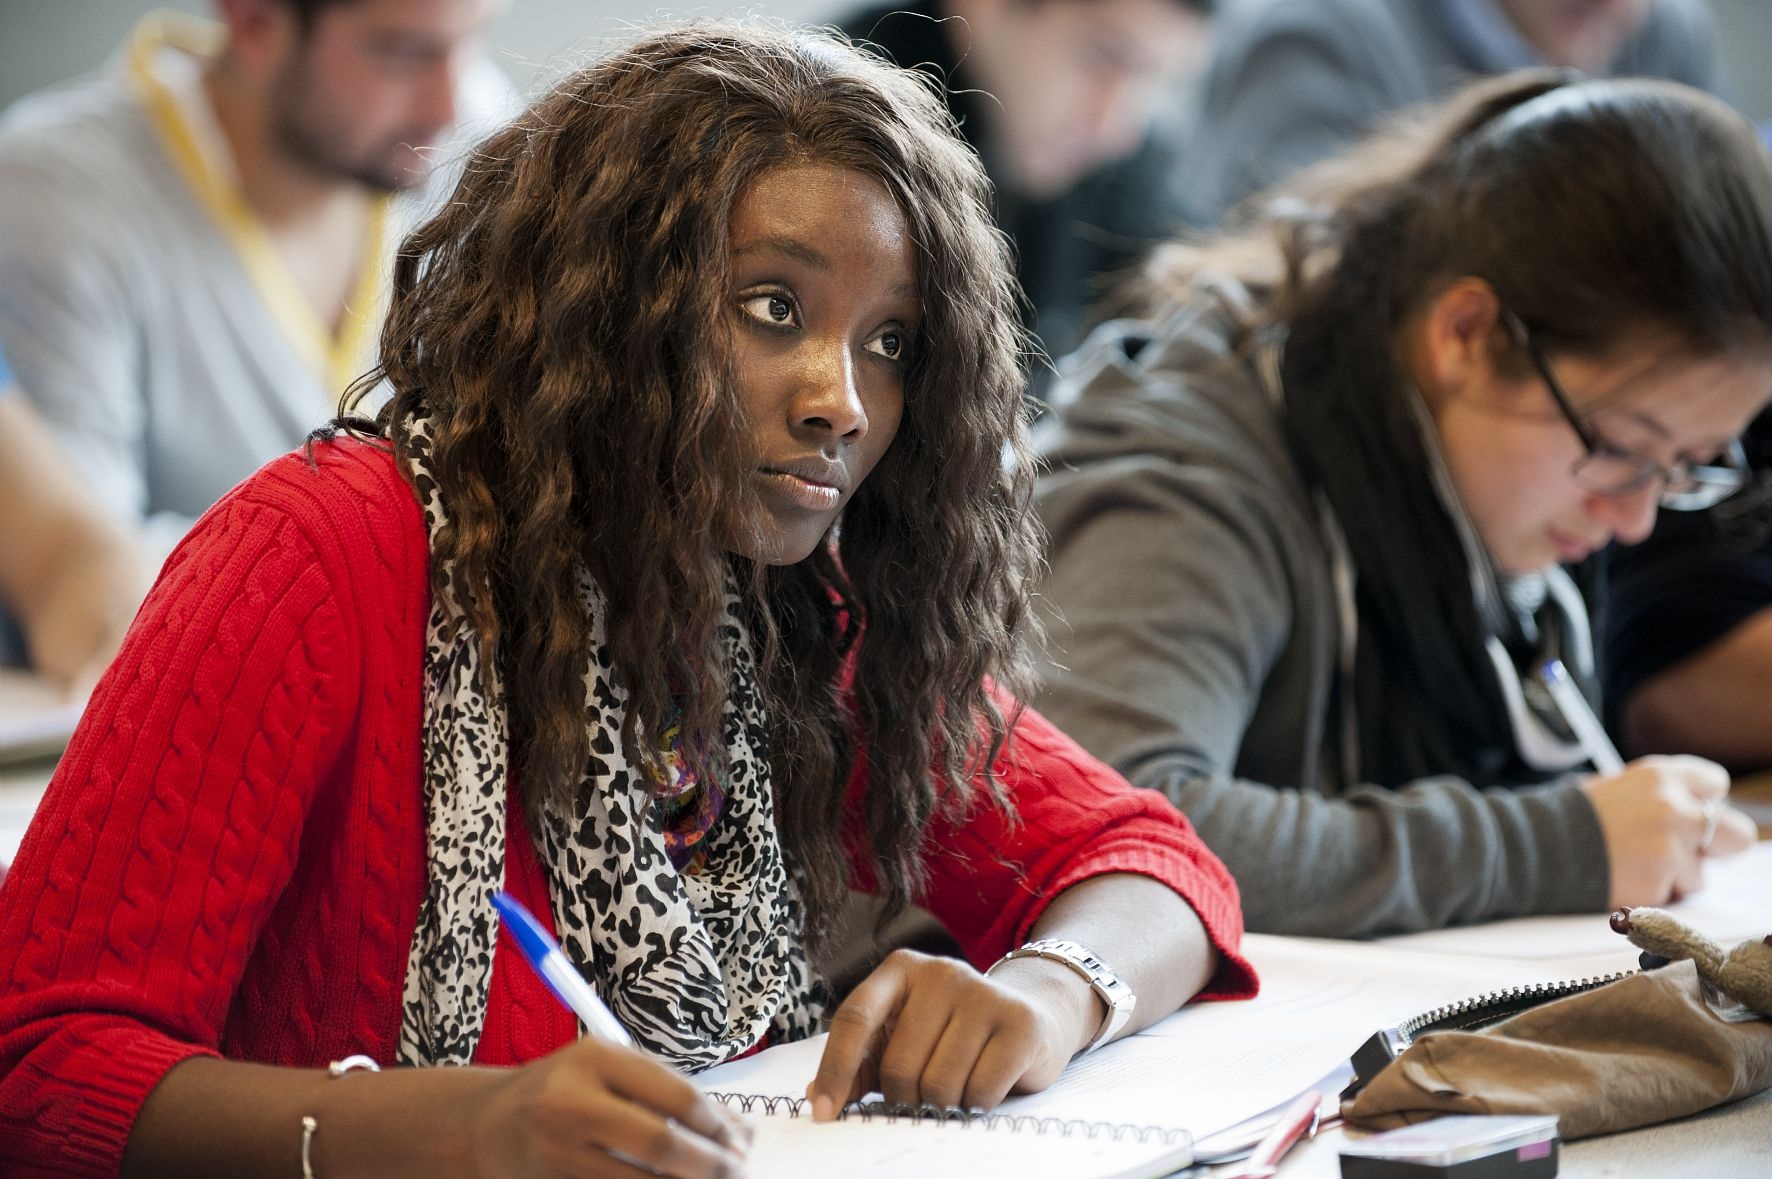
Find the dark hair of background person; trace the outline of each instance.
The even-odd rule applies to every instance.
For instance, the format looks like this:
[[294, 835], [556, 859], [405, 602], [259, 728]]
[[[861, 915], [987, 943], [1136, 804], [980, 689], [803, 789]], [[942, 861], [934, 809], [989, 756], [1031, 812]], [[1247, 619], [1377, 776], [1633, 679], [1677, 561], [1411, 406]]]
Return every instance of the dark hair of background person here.
[[[407, 240], [398, 260], [378, 371], [357, 384], [355, 399], [384, 375], [394, 392], [376, 424], [404, 452], [415, 415], [431, 418], [431, 461], [451, 522], [432, 539], [434, 561], [454, 564], [454, 584], [434, 584], [471, 622], [502, 671], [518, 785], [527, 803], [576, 787], [588, 754], [582, 675], [593, 628], [576, 590], [583, 567], [606, 595], [608, 653], [631, 702], [623, 742], [663, 782], [660, 754], [647, 740], [681, 718], [684, 750], [717, 764], [730, 671], [720, 632], [728, 586], [736, 582], [760, 649], [770, 753], [783, 847], [802, 885], [815, 941], [848, 883], [841, 838], [846, 789], [861, 733], [871, 782], [865, 812], [879, 881], [895, 911], [916, 887], [921, 836], [932, 814], [972, 802], [968, 774], [996, 760], [1010, 723], [987, 695], [992, 680], [1019, 698], [1028, 684], [1028, 592], [1037, 555], [1020, 361], [1025, 354], [1006, 245], [987, 217], [987, 181], [930, 84], [822, 36], [704, 24], [668, 31], [575, 74], [476, 151], [446, 209]], [[903, 418], [893, 445], [847, 506], [833, 543], [793, 567], [758, 568], [727, 553], [755, 507], [747, 429], [730, 358], [729, 214], [765, 170], [792, 164], [837, 165], [875, 178], [895, 199], [914, 236], [923, 319], [905, 373]], [[851, 660], [853, 706], [843, 703]]]
[[305, 33], [312, 30], [322, 12], [328, 9], [358, 3], [360, 0], [279, 0], [287, 7], [294, 11], [300, 29]]
[[[1485, 278], [1547, 351], [1598, 357], [1630, 342], [1666, 338], [1671, 359], [1772, 350], [1772, 166], [1751, 125], [1718, 100], [1676, 83], [1638, 79], [1583, 81], [1561, 72], [1533, 71], [1483, 82], [1449, 101], [1400, 120], [1366, 144], [1238, 207], [1222, 236], [1167, 246], [1154, 256], [1134, 297], [1147, 311], [1186, 300], [1212, 272], [1242, 279], [1257, 296], [1255, 311], [1242, 316], [1246, 344], [1268, 325], [1285, 326], [1286, 429], [1308, 477], [1329, 492], [1361, 575], [1363, 650], [1412, 653], [1387, 670], [1386, 715], [1359, 704], [1367, 771], [1381, 781], [1460, 769], [1448, 746], [1409, 750], [1411, 739], [1437, 744], [1440, 725], [1413, 725], [1394, 711], [1433, 707], [1469, 747], [1510, 731], [1504, 704], [1483, 661], [1482, 629], [1455, 525], [1436, 505], [1395, 348], [1399, 329], [1447, 280], [1466, 275]], [[1505, 373], [1526, 375], [1530, 361], [1516, 342], [1498, 340], [1496, 361]]]

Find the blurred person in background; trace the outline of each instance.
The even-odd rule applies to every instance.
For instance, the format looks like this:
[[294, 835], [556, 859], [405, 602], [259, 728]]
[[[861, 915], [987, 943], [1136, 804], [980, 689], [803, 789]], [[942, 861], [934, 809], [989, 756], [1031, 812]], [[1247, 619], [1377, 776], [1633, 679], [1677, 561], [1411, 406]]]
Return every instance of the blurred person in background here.
[[1215, 0], [918, 0], [906, 5], [887, 3], [854, 13], [839, 22], [848, 35], [875, 46], [898, 65], [923, 69], [941, 81], [961, 132], [980, 155], [996, 191], [997, 221], [1015, 245], [1019, 278], [1029, 302], [1029, 325], [1049, 355], [1057, 358], [1079, 344], [1087, 314], [1105, 280], [1178, 227], [1176, 133], [1158, 118], [1181, 94], [1181, 82], [1205, 56]]
[[[1699, 754], [1744, 772], [1772, 767], [1772, 510], [1764, 474], [1758, 486], [1705, 512], [1664, 517], [1644, 544], [1607, 554], [1608, 608], [1602, 617], [1608, 650], [1607, 695], [1615, 709], [1614, 722], [1628, 751], [1643, 753], [1673, 751]], [[1772, 465], [1772, 414], [1762, 414], [1744, 435], [1747, 460], [1759, 472]]]
[[79, 692], [90, 686], [113, 654], [153, 571], [130, 537], [104, 514], [66, 463], [38, 416], [14, 386], [4, 357], [0, 355], [0, 665], [27, 665], [59, 688]]
[[1246, 196], [1352, 144], [1386, 114], [1451, 92], [1478, 77], [1534, 66], [1567, 67], [1592, 76], [1655, 75], [1717, 92], [1718, 78], [1713, 23], [1701, 0], [1228, 0], [1188, 144], [1183, 203], [1190, 218], [1209, 224]]
[[0, 339], [20, 380], [91, 492], [122, 523], [146, 527], [148, 548], [163, 553], [227, 489], [331, 415], [345, 383], [371, 365], [392, 249], [425, 197], [426, 181], [447, 144], [513, 110], [510, 89], [481, 56], [481, 40], [506, 0], [217, 0], [218, 25], [170, 12], [144, 18], [111, 68], [20, 101], [0, 121]]

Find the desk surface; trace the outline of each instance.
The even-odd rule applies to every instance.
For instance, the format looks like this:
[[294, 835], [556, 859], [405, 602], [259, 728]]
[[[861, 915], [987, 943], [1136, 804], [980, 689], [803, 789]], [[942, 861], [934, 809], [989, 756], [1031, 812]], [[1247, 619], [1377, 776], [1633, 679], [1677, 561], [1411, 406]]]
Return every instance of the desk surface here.
[[[1572, 1177], [1703, 1174], [1704, 1179], [1763, 1179], [1772, 1174], [1772, 1091], [1729, 1106], [1665, 1125], [1566, 1145], [1559, 1174]], [[0, 860], [12, 859], [32, 812], [46, 787], [54, 763], [42, 762], [0, 768]], [[1332, 1129], [1293, 1152], [1282, 1169], [1283, 1179], [1328, 1179], [1339, 1176], [1337, 1145], [1342, 1131]], [[1772, 894], [1765, 886], [1772, 878], [1772, 844], [1762, 844], [1740, 862], [1717, 873], [1716, 888], [1734, 895], [1745, 889], [1762, 900]], [[1404, 938], [1386, 944], [1415, 953], [1469, 954], [1455, 941]], [[1250, 938], [1250, 949], [1259, 964], [1262, 945], [1283, 945], [1288, 939]], [[1772, 801], [1772, 775], [1762, 776], [1754, 787]], [[1473, 970], [1472, 991], [1488, 989], [1479, 970]], [[1493, 937], [1510, 922], [1471, 933]], [[1754, 930], [1716, 931], [1719, 937], [1741, 937]], [[1514, 970], [1534, 956], [1529, 954], [1505, 963]], [[1362, 952], [1350, 944], [1349, 953]], [[1557, 921], [1592, 921], [1584, 918]], [[1415, 1012], [1398, 1012], [1400, 1018]]]
[[[1737, 1103], [1673, 1122], [1628, 1132], [1563, 1145], [1558, 1176], [1568, 1179], [1608, 1177], [1653, 1177], [1700, 1176], [1704, 1179], [1763, 1179], [1772, 1174], [1772, 1094], [1771, 1090]], [[1340, 1179], [1338, 1148], [1342, 1132], [1336, 1128], [1299, 1147], [1286, 1161], [1280, 1173], [1282, 1179]]]

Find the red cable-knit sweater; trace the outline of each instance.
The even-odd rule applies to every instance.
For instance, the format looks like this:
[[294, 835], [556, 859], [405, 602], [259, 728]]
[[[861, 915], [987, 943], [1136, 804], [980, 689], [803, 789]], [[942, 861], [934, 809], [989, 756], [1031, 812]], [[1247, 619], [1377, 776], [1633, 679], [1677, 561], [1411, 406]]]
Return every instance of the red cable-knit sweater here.
[[[136, 1113], [167, 1069], [196, 1054], [311, 1067], [357, 1052], [392, 1061], [400, 1019], [403, 974], [425, 880], [420, 756], [423, 629], [429, 605], [426, 535], [417, 503], [385, 452], [344, 440], [316, 447], [317, 471], [297, 454], [273, 462], [217, 504], [174, 553], [92, 701], [0, 890], [0, 1173], [115, 1175]], [[1241, 924], [1234, 883], [1177, 812], [1157, 794], [1133, 789], [1030, 711], [1016, 730], [1007, 781], [1020, 823], [981, 805], [964, 825], [936, 828], [925, 903], [980, 964], [1020, 942], [1048, 899], [1080, 879], [1108, 872], [1138, 872], [1168, 883], [1196, 909], [1225, 962], [1206, 995], [1226, 999], [1254, 994], [1255, 977], [1238, 952]], [[502, 938], [496, 948], [480, 1064], [528, 1062], [571, 1041], [577, 1025]], [[551, 910], [544, 871], [513, 807], [506, 883], [545, 922]]]

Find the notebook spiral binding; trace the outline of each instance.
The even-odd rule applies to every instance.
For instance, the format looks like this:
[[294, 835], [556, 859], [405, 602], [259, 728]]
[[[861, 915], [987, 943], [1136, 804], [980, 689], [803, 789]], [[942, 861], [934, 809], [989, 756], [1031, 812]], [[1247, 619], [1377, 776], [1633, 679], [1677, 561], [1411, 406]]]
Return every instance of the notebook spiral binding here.
[[[1181, 1146], [1191, 1143], [1191, 1136], [1184, 1129], [1023, 1115], [1006, 1115], [958, 1108], [873, 1101], [848, 1103], [838, 1114], [838, 1120], [879, 1121], [891, 1124], [900, 1120], [935, 1122], [988, 1131], [1001, 1131]], [[810, 1116], [810, 1102], [803, 1098], [711, 1091], [704, 1095], [746, 1114], [759, 1113], [769, 1116]]]

